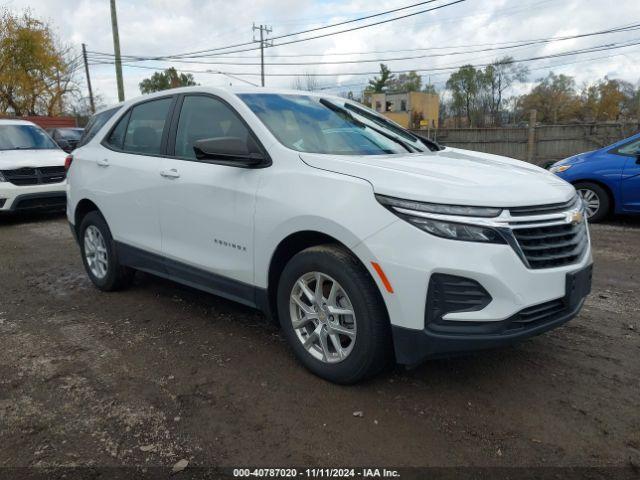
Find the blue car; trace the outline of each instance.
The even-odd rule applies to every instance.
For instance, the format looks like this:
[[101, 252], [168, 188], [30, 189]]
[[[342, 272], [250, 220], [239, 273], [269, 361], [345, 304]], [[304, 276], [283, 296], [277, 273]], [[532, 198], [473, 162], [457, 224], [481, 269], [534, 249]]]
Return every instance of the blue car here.
[[591, 222], [596, 222], [600, 221], [612, 213], [621, 214], [640, 214], [640, 133], [601, 149], [576, 155], [555, 163], [550, 167], [550, 171], [573, 185], [584, 201], [587, 215]]

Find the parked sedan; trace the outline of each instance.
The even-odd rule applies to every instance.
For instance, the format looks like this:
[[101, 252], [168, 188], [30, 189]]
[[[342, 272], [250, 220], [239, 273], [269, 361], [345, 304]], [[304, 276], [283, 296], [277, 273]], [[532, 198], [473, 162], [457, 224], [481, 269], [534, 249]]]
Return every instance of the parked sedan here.
[[640, 214], [640, 133], [601, 149], [576, 155], [555, 163], [549, 170], [568, 182], [573, 184], [585, 203], [587, 217], [593, 222], [599, 222], [611, 213], [624, 214]]
[[77, 146], [80, 140], [84, 130], [83, 128], [53, 128], [46, 131], [51, 136], [58, 146], [68, 153], [74, 150]]

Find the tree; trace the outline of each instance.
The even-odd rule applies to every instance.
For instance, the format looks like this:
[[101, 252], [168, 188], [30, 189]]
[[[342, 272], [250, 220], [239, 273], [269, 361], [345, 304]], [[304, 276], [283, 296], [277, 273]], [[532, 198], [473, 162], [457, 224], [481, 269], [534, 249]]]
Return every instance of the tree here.
[[382, 93], [386, 91], [394, 80], [394, 76], [385, 64], [380, 64], [380, 76], [377, 76], [370, 80], [367, 89], [368, 92], [375, 93]]
[[595, 84], [584, 86], [581, 97], [583, 107], [582, 119], [589, 121], [605, 121], [618, 120], [622, 117], [628, 117], [635, 114], [633, 101], [635, 97], [635, 89], [631, 83], [620, 80], [610, 79], [606, 77]]
[[65, 112], [67, 97], [78, 89], [73, 77], [76, 61], [71, 60], [73, 52], [70, 48], [62, 46], [57, 40], [48, 24], [32, 16], [29, 10], [17, 15], [4, 8], [0, 13], [0, 112], [21, 116], [26, 115], [59, 115]]
[[414, 71], [410, 71], [409, 73], [403, 73], [399, 75], [396, 79], [392, 79], [388, 81], [389, 90], [403, 93], [408, 92], [420, 91], [422, 87], [422, 81], [421, 76]]
[[517, 64], [512, 57], [507, 56], [497, 60], [486, 67], [482, 75], [481, 87], [485, 90], [486, 96], [486, 103], [494, 125], [501, 125], [501, 113], [503, 98], [506, 91], [516, 82], [522, 82], [526, 81], [528, 74], [528, 68]]
[[477, 119], [478, 103], [482, 77], [481, 79], [482, 72], [471, 65], [467, 65], [462, 67], [451, 75], [446, 84], [447, 89], [451, 91], [452, 99], [452, 109], [458, 117], [466, 116], [469, 127], [474, 125], [474, 119]]
[[295, 77], [292, 83], [292, 88], [296, 90], [311, 91], [317, 91], [320, 87], [317, 77], [316, 77], [309, 73], [305, 73], [303, 76], [299, 76]]
[[435, 86], [430, 83], [426, 85], [425, 84], [423, 91], [424, 93], [437, 95], [437, 91], [435, 87]]
[[581, 102], [576, 92], [576, 86], [573, 77], [567, 76], [562, 74], [557, 75], [550, 71], [547, 77], [539, 80], [538, 83], [529, 94], [522, 96], [520, 101], [522, 108], [526, 111], [534, 109], [537, 110], [537, 117], [539, 122], [555, 124], [559, 122], [565, 122], [579, 118], [581, 109]]
[[146, 94], [173, 88], [197, 85], [192, 74], [178, 73], [174, 67], [170, 67], [162, 72], [156, 72], [149, 78], [144, 79], [139, 83], [139, 87], [142, 94]]

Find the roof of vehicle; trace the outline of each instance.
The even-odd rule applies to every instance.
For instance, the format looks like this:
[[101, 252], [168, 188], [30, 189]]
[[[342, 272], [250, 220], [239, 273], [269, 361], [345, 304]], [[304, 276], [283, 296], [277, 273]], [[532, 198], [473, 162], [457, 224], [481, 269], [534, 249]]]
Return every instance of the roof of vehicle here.
[[188, 93], [210, 93], [218, 95], [225, 93], [231, 93], [236, 95], [249, 93], [260, 94], [300, 95], [330, 98], [340, 98], [334, 95], [323, 93], [289, 89], [278, 89], [262, 87], [256, 87], [248, 85], [244, 86], [219, 87], [201, 86], [182, 87], [173, 89], [164, 90], [131, 98], [117, 104], [114, 104], [96, 111], [96, 114], [109, 110], [127, 105], [131, 105], [144, 100], [173, 94]]
[[37, 125], [30, 121], [15, 119], [0, 119], [0, 126], [5, 125], [24, 125], [35, 126]]

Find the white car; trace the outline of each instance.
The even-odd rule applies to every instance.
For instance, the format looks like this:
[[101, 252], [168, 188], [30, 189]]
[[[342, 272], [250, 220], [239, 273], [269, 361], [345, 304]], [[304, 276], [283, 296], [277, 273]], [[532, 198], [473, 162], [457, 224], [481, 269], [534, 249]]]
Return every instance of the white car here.
[[297, 358], [315, 374], [338, 383], [351, 383], [376, 374], [394, 358], [400, 364], [416, 364], [428, 358], [511, 344], [560, 325], [577, 315], [590, 289], [592, 256], [583, 207], [572, 186], [541, 168], [508, 158], [444, 147], [416, 136], [369, 109], [343, 98], [289, 91], [193, 87], [166, 91], [132, 100], [103, 113], [104, 125], [91, 140], [74, 152], [69, 177], [67, 216], [77, 237], [87, 273], [97, 288], [109, 291], [128, 286], [136, 269], [149, 272], [255, 307], [277, 319]]
[[65, 162], [66, 153], [56, 145], [43, 129], [31, 122], [19, 120], [0, 120], [0, 213], [9, 212], [17, 212], [38, 209], [63, 209], [66, 201]]

